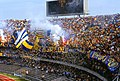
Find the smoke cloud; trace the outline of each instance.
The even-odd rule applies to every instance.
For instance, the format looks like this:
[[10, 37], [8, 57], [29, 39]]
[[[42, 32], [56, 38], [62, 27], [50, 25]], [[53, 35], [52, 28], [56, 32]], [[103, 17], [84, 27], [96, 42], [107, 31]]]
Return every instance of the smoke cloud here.
[[59, 24], [55, 24], [55, 25], [51, 23], [47, 20], [41, 20], [37, 18], [36, 19], [32, 19], [31, 24], [31, 31], [40, 30], [44, 30], [46, 32], [49, 30], [51, 30], [51, 38], [55, 41], [56, 41], [60, 39], [60, 36], [64, 38], [64, 37], [68, 36], [68, 33], [63, 30], [62, 27], [59, 26]]
[[4, 29], [6, 26], [6, 22], [1, 20], [0, 23], [0, 29]]

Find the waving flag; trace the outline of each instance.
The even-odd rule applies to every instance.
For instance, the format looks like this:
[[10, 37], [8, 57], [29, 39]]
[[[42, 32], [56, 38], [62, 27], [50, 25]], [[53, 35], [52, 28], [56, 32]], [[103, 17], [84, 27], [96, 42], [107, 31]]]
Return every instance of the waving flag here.
[[16, 40], [14, 44], [16, 45], [16, 48], [19, 48], [23, 41], [28, 40], [28, 34], [25, 28], [23, 28], [21, 32], [19, 34], [17, 39]]
[[11, 39], [11, 41], [13, 44], [18, 37], [18, 35], [16, 31], [14, 31]]
[[32, 50], [33, 44], [27, 40], [25, 40], [24, 42], [23, 40], [22, 47], [25, 51], [29, 51], [31, 48]]
[[30, 41], [29, 43], [28, 36], [28, 34], [26, 29], [24, 28], [20, 31], [14, 31], [13, 35], [12, 36], [12, 43], [14, 43], [17, 49], [18, 48], [21, 46], [23, 50], [27, 51], [31, 49], [32, 49], [33, 45]]

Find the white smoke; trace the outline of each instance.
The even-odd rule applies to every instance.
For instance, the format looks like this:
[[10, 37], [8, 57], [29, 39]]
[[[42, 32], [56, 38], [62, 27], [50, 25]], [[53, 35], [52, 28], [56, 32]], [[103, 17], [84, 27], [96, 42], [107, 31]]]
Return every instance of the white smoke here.
[[11, 36], [12, 34], [13, 30], [14, 31], [12, 27], [10, 26], [11, 27], [6, 26], [9, 24], [5, 21], [7, 20], [1, 20], [0, 23], [0, 29], [3, 29], [3, 34], [5, 32], [10, 34]]
[[0, 29], [0, 35], [2, 38], [3, 41], [4, 39], [4, 34], [2, 33], [4, 33], [3, 29]]
[[4, 29], [6, 26], [6, 22], [2, 20], [0, 22], [0, 29]]
[[68, 34], [61, 28], [63, 27], [61, 27], [57, 24], [54, 25], [47, 20], [41, 20], [37, 18], [36, 19], [32, 19], [31, 24], [31, 31], [40, 30], [44, 30], [46, 33], [47, 30], [51, 30], [51, 39], [52, 37], [53, 41], [56, 41], [60, 39], [60, 37], [65, 37], [65, 34], [67, 37]]

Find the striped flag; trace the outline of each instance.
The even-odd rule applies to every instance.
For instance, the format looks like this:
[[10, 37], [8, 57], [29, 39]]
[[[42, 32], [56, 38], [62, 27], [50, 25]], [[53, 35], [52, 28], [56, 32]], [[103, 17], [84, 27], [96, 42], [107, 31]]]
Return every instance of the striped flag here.
[[14, 45], [16, 39], [18, 38], [18, 35], [16, 31], [14, 31], [12, 37], [11, 36], [11, 41]]
[[28, 34], [25, 28], [23, 28], [21, 32], [19, 34], [17, 39], [16, 40], [14, 44], [16, 45], [16, 48], [19, 48], [23, 41], [28, 40]]
[[25, 49], [23, 50], [28, 51], [33, 48], [33, 44], [27, 40], [26, 40], [22, 42], [22, 49]]

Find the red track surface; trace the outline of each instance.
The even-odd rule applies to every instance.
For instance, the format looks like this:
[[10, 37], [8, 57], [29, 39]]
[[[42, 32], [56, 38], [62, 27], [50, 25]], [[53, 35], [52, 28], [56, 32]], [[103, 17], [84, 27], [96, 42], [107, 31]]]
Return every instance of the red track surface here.
[[16, 81], [6, 76], [0, 74], [0, 81]]

